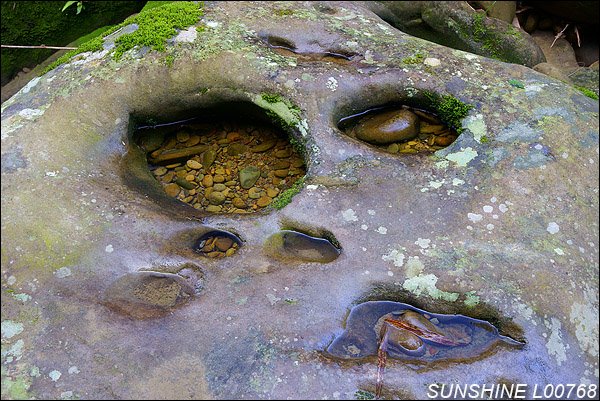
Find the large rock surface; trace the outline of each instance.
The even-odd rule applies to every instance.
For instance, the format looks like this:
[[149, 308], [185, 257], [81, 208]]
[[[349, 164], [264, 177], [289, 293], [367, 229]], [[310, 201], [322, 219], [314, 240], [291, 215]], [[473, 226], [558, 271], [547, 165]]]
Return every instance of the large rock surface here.
[[[530, 387], [552, 383], [598, 383], [598, 103], [569, 86], [527, 68], [447, 48], [403, 34], [360, 5], [345, 2], [257, 3], [218, 2], [207, 7], [204, 30], [191, 42], [174, 42], [165, 53], [131, 51], [117, 63], [106, 53], [88, 54], [31, 82], [2, 107], [2, 398], [352, 398], [358, 390], [374, 391], [376, 360], [342, 363], [322, 353], [338, 334], [353, 303], [369, 299], [402, 301], [435, 313], [458, 313], [495, 322], [503, 333], [526, 339], [527, 346], [520, 350], [501, 348], [487, 357], [417, 372], [409, 365], [389, 362], [384, 389], [389, 397], [426, 397], [429, 383], [527, 383]], [[225, 100], [246, 101], [272, 111], [297, 128], [297, 136], [307, 142], [308, 183], [287, 207], [272, 213], [247, 216], [199, 215], [195, 209], [167, 198], [131, 145], [128, 126], [132, 118], [179, 118], [188, 110], [212, 106]], [[335, 126], [339, 118], [390, 102], [411, 102], [425, 91], [454, 96], [474, 107], [463, 121], [464, 132], [451, 146], [428, 157], [390, 155], [344, 135]], [[142, 270], [174, 274], [189, 265], [202, 272], [204, 289], [162, 317], [135, 320], [102, 302], [120, 278]], [[284, 263], [263, 252], [263, 241], [283, 228], [310, 233], [332, 233], [343, 249], [332, 263]], [[208, 260], [193, 252], [194, 241], [211, 227], [235, 231], [246, 243], [233, 257]], [[279, 38], [275, 42], [310, 48], [310, 55], [278, 54], [263, 38]], [[266, 102], [260, 93], [278, 94], [299, 107], [299, 114], [284, 102]], [[401, 61], [416, 54], [441, 62], [428, 65]], [[355, 54], [349, 61], [318, 58], [318, 53]], [[166, 55], [174, 56], [172, 67], [165, 63]]]

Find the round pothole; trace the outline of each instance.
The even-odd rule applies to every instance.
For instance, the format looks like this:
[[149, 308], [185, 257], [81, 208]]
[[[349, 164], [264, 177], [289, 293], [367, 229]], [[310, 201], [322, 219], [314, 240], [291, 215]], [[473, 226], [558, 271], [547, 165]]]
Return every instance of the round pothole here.
[[242, 245], [242, 242], [240, 238], [233, 234], [225, 231], [214, 230], [206, 233], [199, 237], [193, 247], [194, 251], [204, 256], [211, 258], [220, 258], [233, 256]]
[[339, 129], [352, 138], [362, 141], [393, 154], [406, 154], [429, 153], [445, 148], [455, 141], [459, 134], [452, 128], [445, 124], [439, 116], [428, 111], [404, 105], [389, 105], [374, 108], [342, 118], [338, 124]]
[[[136, 132], [137, 143], [146, 153], [149, 169], [168, 195], [203, 211], [222, 214], [229, 213], [246, 214], [266, 209], [278, 196], [306, 174], [305, 161], [290, 142], [281, 128], [267, 122], [265, 118], [246, 114], [241, 118], [221, 117], [228, 108], [223, 106], [223, 110], [206, 110], [199, 113], [200, 117], [166, 124], [139, 127]], [[232, 109], [228, 116], [235, 115]]]

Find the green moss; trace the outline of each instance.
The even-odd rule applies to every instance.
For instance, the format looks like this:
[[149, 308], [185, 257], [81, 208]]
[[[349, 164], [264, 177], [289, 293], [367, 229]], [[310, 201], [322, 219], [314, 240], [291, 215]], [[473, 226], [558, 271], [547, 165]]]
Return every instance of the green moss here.
[[462, 121], [468, 114], [468, 113], [474, 106], [466, 104], [453, 96], [449, 95], [440, 95], [430, 92], [425, 92], [425, 97], [430, 103], [430, 105], [435, 111], [443, 122], [458, 133], [463, 132]]
[[599, 98], [597, 94], [591, 90], [585, 87], [581, 86], [575, 86], [575, 88], [582, 92], [584, 95], [595, 100], [599, 100]]
[[275, 198], [271, 204], [272, 207], [279, 210], [286, 206], [291, 202], [292, 198], [300, 192], [304, 185], [305, 178], [303, 177], [296, 181], [292, 186], [292, 187], [284, 191], [276, 198]]
[[419, 52], [414, 55], [415, 56], [407, 57], [402, 59], [402, 63], [407, 64], [421, 64], [425, 58], [425, 56], [421, 53]]
[[276, 103], [284, 100], [282, 98], [281, 96], [277, 94], [267, 93], [262, 93], [261, 95], [262, 99], [268, 102], [269, 103]]
[[274, 14], [278, 16], [289, 16], [294, 15], [294, 10], [288, 9], [276, 9], [278, 10], [274, 10]]
[[137, 24], [139, 28], [134, 32], [123, 35], [116, 39], [113, 58], [118, 61], [125, 52], [137, 46], [147, 46], [158, 51], [164, 51], [167, 39], [173, 37], [177, 33], [176, 29], [183, 29], [197, 22], [203, 14], [203, 4], [190, 2], [166, 2], [166, 4], [148, 10], [127, 19], [122, 23], [108, 30], [103, 34], [83, 44], [77, 49], [66, 54], [47, 67], [42, 74], [47, 72], [66, 62], [76, 55], [85, 52], [102, 50], [103, 37], [115, 32], [125, 26], [132, 24]]
[[510, 79], [508, 82], [511, 86], [516, 87], [522, 89], [526, 88], [525, 87], [524, 84], [520, 81], [516, 79]]
[[165, 64], [169, 67], [171, 67], [173, 65], [175, 58], [175, 56], [171, 55], [167, 55], [165, 58]]
[[486, 136], [485, 135], [480, 138], [480, 143], [482, 144], [486, 144], [490, 142], [490, 139]]

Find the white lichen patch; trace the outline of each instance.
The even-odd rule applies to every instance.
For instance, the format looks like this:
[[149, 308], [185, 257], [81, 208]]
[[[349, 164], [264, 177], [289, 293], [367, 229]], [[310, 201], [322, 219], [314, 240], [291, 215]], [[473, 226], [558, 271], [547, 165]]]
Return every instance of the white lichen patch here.
[[336, 90], [338, 86], [338, 81], [333, 77], [329, 77], [326, 83], [326, 87], [332, 91], [336, 91]]
[[26, 108], [20, 111], [19, 111], [18, 115], [23, 118], [29, 120], [33, 120], [38, 117], [44, 114], [44, 110], [40, 109], [36, 109]]
[[60, 371], [56, 370], [52, 370], [48, 375], [53, 382], [57, 382], [60, 378], [62, 374]]
[[197, 31], [195, 26], [192, 26], [185, 30], [180, 31], [176, 37], [174, 38], [175, 42], [190, 43], [194, 42], [197, 37]]
[[598, 329], [599, 314], [598, 309], [593, 307], [598, 297], [598, 293], [587, 288], [584, 293], [584, 303], [575, 302], [572, 306], [570, 314], [570, 322], [575, 326], [575, 333], [580, 347], [583, 351], [588, 353], [592, 356], [597, 358], [599, 355], [599, 327]]
[[431, 241], [430, 239], [417, 238], [419, 239], [416, 242], [415, 240], [415, 244], [424, 249], [429, 248]]
[[440, 188], [445, 182], [445, 179], [443, 179], [439, 181], [430, 181], [429, 183], [429, 187], [436, 189]]
[[545, 320], [545, 325], [550, 331], [550, 335], [546, 345], [548, 352], [551, 356], [554, 356], [559, 366], [566, 361], [566, 354], [567, 346], [563, 343], [562, 338], [561, 330], [562, 326], [560, 320], [554, 317], [549, 320]]
[[381, 226], [377, 228], [376, 232], [378, 232], [378, 233], [383, 235], [387, 234], [387, 228], [383, 226]]
[[406, 265], [404, 269], [407, 278], [411, 278], [415, 277], [419, 275], [423, 272], [424, 268], [424, 264], [421, 261], [418, 256], [413, 256], [415, 257], [409, 257], [406, 263]]
[[468, 213], [467, 215], [468, 219], [474, 223], [481, 221], [483, 218], [484, 217], [480, 214], [472, 213]]
[[358, 221], [358, 218], [354, 210], [352, 209], [347, 209], [347, 210], [340, 212], [342, 213], [342, 217], [345, 221], [349, 222], [354, 221]]
[[424, 64], [431, 67], [437, 67], [441, 65], [441, 61], [439, 59], [435, 58], [428, 58], [430, 57], [423, 59], [423, 64]]
[[452, 185], [455, 186], [463, 185], [465, 182], [464, 180], [456, 178], [455, 177], [452, 181]]
[[470, 147], [467, 147], [458, 152], [452, 153], [446, 156], [446, 159], [453, 162], [457, 164], [458, 167], [466, 167], [468, 163], [474, 159], [478, 154], [475, 150]]
[[1, 333], [1, 339], [8, 339], [13, 337], [23, 332], [24, 328], [23, 324], [19, 322], [15, 322], [11, 320], [5, 320], [0, 323]]
[[105, 247], [105, 252], [110, 253], [112, 253], [114, 250], [113, 246], [114, 245], [110, 244]]
[[473, 307], [480, 303], [480, 297], [476, 295], [476, 291], [469, 291], [464, 294], [465, 296], [464, 304], [469, 307]]
[[64, 278], [70, 276], [71, 276], [72, 273], [69, 267], [62, 267], [58, 269], [58, 270], [54, 272], [54, 275], [58, 278]]
[[387, 261], [392, 261], [394, 265], [398, 267], [403, 267], [404, 263], [405, 256], [400, 250], [394, 249], [387, 253], [389, 254], [382, 255], [382, 260]]
[[555, 253], [561, 256], [565, 255], [564, 251], [560, 248], [556, 247], [558, 248], [554, 248]]
[[487, 128], [482, 114], [476, 114], [475, 116], [471, 116], [467, 117], [464, 121], [463, 126], [467, 129], [472, 133], [474, 139], [479, 143], [481, 143], [482, 139], [487, 136]]
[[41, 78], [42, 77], [36, 77], [26, 84], [20, 91], [20, 93], [26, 94], [27, 93], [34, 87], [38, 84]]
[[21, 293], [17, 294], [12, 294], [13, 298], [19, 301], [24, 303], [30, 300], [31, 300], [31, 296], [28, 294], [24, 293]]
[[9, 363], [20, 360], [22, 358], [24, 343], [23, 339], [19, 339], [8, 349], [3, 348], [1, 355], [2, 358], [5, 359], [5, 363]]
[[448, 292], [438, 289], [436, 286], [438, 279], [434, 274], [427, 274], [425, 275], [421, 274], [419, 275], [408, 279], [404, 281], [403, 288], [411, 292], [417, 296], [427, 295], [434, 299], [440, 299], [452, 302], [455, 302], [458, 298], [460, 294]]
[[559, 232], [560, 229], [559, 225], [555, 222], [550, 222], [548, 225], [546, 230], [551, 234], [555, 234]]

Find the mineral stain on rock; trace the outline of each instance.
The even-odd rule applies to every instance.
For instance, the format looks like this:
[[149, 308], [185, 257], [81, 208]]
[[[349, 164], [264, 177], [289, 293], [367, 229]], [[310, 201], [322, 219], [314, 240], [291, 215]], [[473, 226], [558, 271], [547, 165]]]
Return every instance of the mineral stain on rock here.
[[488, 322], [460, 315], [434, 314], [403, 303], [387, 301], [370, 301], [355, 306], [351, 311], [346, 323], [345, 331], [332, 342], [327, 349], [327, 353], [331, 356], [344, 359], [358, 359], [376, 355], [382, 346], [389, 357], [417, 364], [429, 364], [437, 362], [466, 361], [479, 358], [488, 354], [500, 343], [521, 347], [523, 343], [499, 334], [498, 329]]
[[103, 303], [108, 307], [126, 315], [139, 319], [159, 317], [167, 313], [172, 309], [185, 303], [195, 294], [195, 289], [187, 283], [185, 279], [175, 274], [144, 271], [133, 273], [128, 273], [120, 277], [107, 288], [104, 294]]
[[270, 236], [266, 241], [264, 247], [267, 254], [276, 258], [284, 260], [299, 260], [309, 262], [329, 263], [336, 259], [341, 254], [341, 250], [335, 246], [327, 239], [314, 237], [298, 232], [290, 230], [283, 230]]

